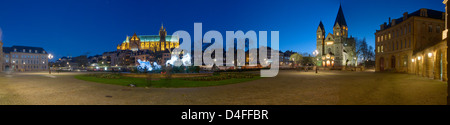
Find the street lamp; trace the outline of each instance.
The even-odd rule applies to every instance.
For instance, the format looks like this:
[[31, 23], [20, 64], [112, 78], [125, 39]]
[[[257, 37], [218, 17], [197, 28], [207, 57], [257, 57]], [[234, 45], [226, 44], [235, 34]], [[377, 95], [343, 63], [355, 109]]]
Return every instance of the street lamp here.
[[318, 50], [314, 50], [313, 53], [314, 57], [317, 58], [317, 61], [314, 63], [315, 67], [315, 73], [318, 73], [318, 68], [316, 63], [318, 63], [318, 61], [317, 55], [319, 54]]
[[[50, 55], [49, 53], [48, 58], [50, 61], [53, 57], [53, 55], [51, 54]], [[48, 63], [49, 74], [51, 74], [50, 65], [49, 60]]]
[[314, 50], [316, 51], [313, 51], [313, 55], [316, 56], [319, 54], [318, 50]]

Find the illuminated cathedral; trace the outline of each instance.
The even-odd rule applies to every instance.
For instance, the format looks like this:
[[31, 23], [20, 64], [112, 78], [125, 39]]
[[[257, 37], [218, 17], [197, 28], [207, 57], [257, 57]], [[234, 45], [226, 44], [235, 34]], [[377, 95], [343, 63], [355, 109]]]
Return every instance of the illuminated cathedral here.
[[125, 40], [120, 44], [117, 46], [117, 50], [130, 50], [134, 51], [143, 50], [150, 50], [154, 52], [159, 51], [163, 51], [167, 49], [169, 50], [172, 48], [178, 48], [179, 46], [179, 40], [178, 36], [167, 35], [166, 29], [162, 26], [161, 27], [159, 33], [159, 35], [136, 35], [136, 33], [132, 36], [131, 37], [127, 36], [126, 40]]
[[336, 19], [334, 24], [333, 31], [326, 35], [325, 29], [322, 20], [319, 24], [317, 31], [317, 49], [319, 53], [317, 57], [318, 65], [326, 67], [343, 66], [356, 66], [357, 64], [356, 45], [355, 38], [351, 37], [352, 36], [348, 37], [348, 29], [344, 14], [341, 6], [340, 5]]

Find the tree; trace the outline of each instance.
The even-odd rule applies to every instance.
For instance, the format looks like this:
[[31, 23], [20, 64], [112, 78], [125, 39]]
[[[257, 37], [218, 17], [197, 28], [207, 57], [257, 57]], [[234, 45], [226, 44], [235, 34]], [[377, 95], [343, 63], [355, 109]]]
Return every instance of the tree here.
[[314, 59], [311, 55], [312, 54], [309, 54], [305, 52], [301, 54], [302, 56], [301, 64], [306, 66], [307, 65], [313, 65], [311, 64], [315, 65], [313, 58]]
[[303, 56], [297, 53], [295, 53], [290, 56], [290, 60], [294, 62], [295, 66], [297, 66], [297, 64], [301, 63], [303, 59]]
[[368, 45], [365, 38], [361, 39], [363, 40], [356, 40], [356, 54], [358, 58], [362, 58], [364, 60], [361, 62], [365, 62], [365, 61], [374, 59], [375, 54], [374, 52], [374, 48], [372, 46], [368, 46]]
[[370, 45], [368, 51], [368, 55], [367, 59], [370, 60], [371, 60], [375, 58], [375, 49], [371, 46]]

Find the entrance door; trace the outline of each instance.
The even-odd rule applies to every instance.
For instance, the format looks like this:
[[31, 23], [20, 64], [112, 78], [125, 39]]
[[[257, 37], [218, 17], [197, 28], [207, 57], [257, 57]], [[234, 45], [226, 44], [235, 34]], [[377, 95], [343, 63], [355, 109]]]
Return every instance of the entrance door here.
[[395, 56], [392, 56], [391, 61], [391, 68], [394, 69], [395, 69], [396, 59], [395, 61]]
[[381, 57], [379, 63], [380, 67], [380, 71], [384, 71], [384, 59], [385, 58]]

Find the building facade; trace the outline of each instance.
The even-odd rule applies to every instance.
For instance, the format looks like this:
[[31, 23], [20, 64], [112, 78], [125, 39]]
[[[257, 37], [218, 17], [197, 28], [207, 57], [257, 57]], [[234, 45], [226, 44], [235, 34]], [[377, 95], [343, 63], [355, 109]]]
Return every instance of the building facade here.
[[3, 64], [2, 68], [6, 71], [43, 71], [48, 70], [48, 54], [44, 49], [39, 47], [17, 46], [14, 46], [10, 47], [3, 47], [3, 56], [4, 58], [2, 62]]
[[317, 56], [318, 58], [318, 66], [331, 67], [339, 66], [337, 67], [346, 66], [357, 66], [357, 61], [355, 44], [355, 40], [352, 36], [348, 37], [348, 27], [344, 15], [343, 11], [341, 6], [340, 6], [333, 28], [333, 32], [326, 35], [326, 31], [321, 20], [316, 33], [317, 41], [317, 49], [319, 53]]
[[387, 23], [380, 25], [380, 30], [377, 30], [375, 34], [376, 56], [376, 71], [380, 72], [385, 71], [402, 72], [415, 74], [426, 77], [438, 79], [446, 81], [447, 80], [446, 73], [447, 72], [446, 67], [447, 63], [446, 56], [446, 50], [447, 46], [443, 39], [443, 32], [446, 28], [444, 22], [445, 18], [445, 14], [444, 12], [428, 9], [421, 9], [411, 13], [404, 13], [402, 17], [395, 19], [389, 19], [389, 24]]
[[117, 50], [130, 50], [134, 51], [143, 50], [150, 50], [154, 52], [157, 51], [163, 51], [167, 49], [176, 48], [179, 46], [179, 38], [176, 36], [167, 35], [166, 29], [162, 26], [161, 27], [159, 33], [159, 35], [136, 35], [136, 33], [132, 36], [131, 37], [127, 36], [126, 40], [117, 46]]

